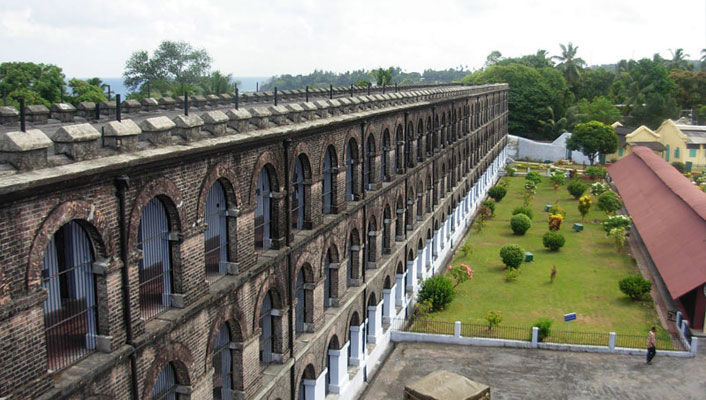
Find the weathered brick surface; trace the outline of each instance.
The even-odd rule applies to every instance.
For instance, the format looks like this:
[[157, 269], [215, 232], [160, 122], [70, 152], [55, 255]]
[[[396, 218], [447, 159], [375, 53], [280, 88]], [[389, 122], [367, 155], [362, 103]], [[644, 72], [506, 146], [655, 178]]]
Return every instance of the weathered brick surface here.
[[[129, 301], [134, 337], [139, 398], [150, 398], [158, 373], [168, 364], [175, 368], [178, 384], [190, 390], [192, 399], [211, 398], [213, 379], [213, 349], [218, 330], [226, 323], [231, 336], [236, 398], [291, 398], [289, 372], [276, 382], [264, 381], [261, 371], [269, 366], [260, 363], [260, 305], [269, 291], [273, 301], [274, 352], [282, 357], [273, 363], [285, 363], [295, 356], [296, 393], [302, 376], [317, 377], [325, 367], [327, 348], [339, 348], [350, 339], [348, 327], [366, 320], [368, 300], [377, 305], [383, 299], [383, 290], [395, 284], [395, 274], [407, 269], [407, 260], [414, 258], [493, 157], [507, 132], [506, 89], [495, 89], [498, 95], [481, 94], [385, 112], [353, 122], [314, 127], [288, 137], [265, 137], [240, 147], [214, 148], [204, 157], [156, 158], [138, 168], [115, 166], [87, 178], [53, 182], [0, 199], [0, 374], [0, 397], [21, 398], [117, 399], [130, 398], [130, 367], [123, 307]], [[42, 303], [47, 296], [41, 286], [41, 268], [45, 249], [54, 232], [70, 220], [78, 220], [93, 241], [95, 258], [108, 264], [105, 275], [96, 276], [97, 322], [99, 335], [112, 337], [110, 354], [92, 354], [59, 373], [48, 374]], [[173, 308], [146, 322], [140, 315], [137, 234], [143, 208], [154, 197], [161, 199], [167, 211], [170, 230], [178, 236], [171, 244], [173, 292], [184, 296], [185, 309]], [[217, 181], [225, 190], [228, 210], [228, 258], [237, 264], [238, 272], [207, 283], [204, 265], [204, 211], [208, 192]], [[261, 168], [267, 168], [272, 178], [272, 250], [254, 249], [255, 185]], [[291, 195], [292, 170], [298, 157], [305, 161], [305, 227], [286, 238], [288, 214], [286, 196]], [[306, 271], [309, 333], [294, 336], [293, 289], [299, 269]], [[332, 214], [322, 215], [323, 163], [328, 148], [335, 150]], [[123, 174], [130, 179], [126, 192], [127, 266], [122, 263], [120, 210], [115, 177]], [[338, 268], [331, 271], [333, 305], [324, 311], [324, 262], [327, 251]], [[352, 178], [354, 201], [345, 200], [346, 176], [345, 153], [349, 146], [354, 159]], [[373, 190], [362, 190], [364, 161], [369, 174]], [[128, 275], [127, 299], [123, 299], [122, 274], [125, 267]], [[290, 176], [285, 176], [285, 139], [291, 139], [287, 157]], [[83, 376], [83, 385], [71, 384], [74, 376]], [[385, 159], [387, 181], [380, 176]], [[367, 153], [373, 157], [371, 162], [360, 160]], [[362, 298], [361, 285], [367, 289], [368, 298]], [[397, 146], [397, 133], [405, 143]]]

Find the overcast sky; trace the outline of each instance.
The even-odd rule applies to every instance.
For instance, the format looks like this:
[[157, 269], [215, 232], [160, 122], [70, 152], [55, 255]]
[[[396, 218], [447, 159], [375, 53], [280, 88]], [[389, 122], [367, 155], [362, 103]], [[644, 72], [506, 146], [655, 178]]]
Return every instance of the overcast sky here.
[[706, 45], [706, 0], [465, 0], [404, 1], [366, 0], [347, 1], [327, 0], [272, 1], [268, 0], [159, 0], [0, 0], [0, 61], [27, 61], [51, 63], [62, 67], [67, 77], [119, 77], [126, 60], [134, 50], [145, 49], [151, 51], [163, 40], [183, 40], [208, 51], [214, 60], [213, 68], [238, 76], [264, 76], [305, 73], [320, 69], [338, 71], [396, 65], [407, 71], [421, 71], [426, 68], [443, 69], [462, 65], [474, 69], [480, 68], [491, 50], [498, 50], [505, 56], [517, 56], [545, 49], [552, 55], [559, 53], [559, 43], [572, 42], [579, 46], [579, 55], [590, 64], [614, 63], [623, 58], [651, 57], [656, 51], [669, 58], [669, 49], [683, 48], [695, 60]]

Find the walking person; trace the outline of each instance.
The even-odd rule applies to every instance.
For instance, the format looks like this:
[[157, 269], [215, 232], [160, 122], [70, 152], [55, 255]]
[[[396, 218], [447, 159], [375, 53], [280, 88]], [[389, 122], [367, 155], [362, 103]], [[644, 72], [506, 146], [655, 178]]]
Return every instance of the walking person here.
[[655, 357], [656, 353], [656, 345], [655, 336], [656, 328], [657, 327], [653, 326], [650, 331], [648, 335], [647, 356], [647, 360], [646, 364], [651, 364], [651, 360]]

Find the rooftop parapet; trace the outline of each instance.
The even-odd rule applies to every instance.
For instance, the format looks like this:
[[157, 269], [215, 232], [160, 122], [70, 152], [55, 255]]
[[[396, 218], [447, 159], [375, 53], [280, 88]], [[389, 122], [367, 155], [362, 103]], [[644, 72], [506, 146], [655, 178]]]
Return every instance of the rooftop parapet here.
[[27, 121], [31, 122], [35, 124], [46, 124], [48, 120], [50, 112], [46, 106], [42, 105], [30, 105], [25, 107], [27, 119]]
[[7, 125], [13, 125], [17, 124], [18, 120], [19, 114], [18, 110], [14, 107], [10, 106], [0, 106], [0, 124]]
[[73, 122], [75, 116], [77, 111], [75, 107], [71, 104], [67, 103], [54, 103], [51, 108], [51, 118], [58, 120], [62, 122]]
[[61, 127], [50, 139], [54, 141], [56, 154], [65, 154], [70, 157], [75, 161], [80, 161], [97, 157], [99, 146], [98, 140], [102, 135], [90, 124], [84, 123], [82, 124], [70, 125]]
[[177, 125], [165, 116], [160, 116], [146, 119], [141, 122], [140, 127], [142, 131], [142, 137], [156, 146], [164, 146], [172, 144], [172, 130]]
[[203, 122], [203, 129], [209, 132], [215, 136], [221, 136], [226, 134], [227, 130], [227, 125], [229, 118], [226, 114], [221, 111], [210, 111], [204, 113], [200, 116]]
[[176, 125], [175, 134], [181, 137], [188, 142], [198, 140], [201, 135], [201, 128], [204, 124], [204, 122], [199, 116], [193, 115], [179, 115], [173, 119]]
[[141, 130], [139, 126], [132, 120], [128, 119], [129, 120], [117, 121], [109, 121], [103, 128], [104, 140], [105, 145], [120, 152], [127, 152], [136, 150]]
[[54, 143], [40, 129], [32, 129], [25, 132], [16, 131], [0, 133], [0, 160], [8, 162], [20, 171], [25, 171], [47, 167], [47, 149]]
[[247, 110], [243, 109], [231, 109], [226, 112], [226, 114], [229, 119], [228, 126], [234, 129], [238, 132], [241, 133], [245, 132], [249, 130], [249, 124], [252, 116]]

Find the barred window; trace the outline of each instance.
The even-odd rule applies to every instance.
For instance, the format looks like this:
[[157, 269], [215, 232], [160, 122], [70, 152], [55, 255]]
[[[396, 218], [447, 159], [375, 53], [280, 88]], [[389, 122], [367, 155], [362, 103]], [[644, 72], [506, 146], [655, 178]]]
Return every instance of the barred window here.
[[255, 247], [258, 249], [269, 249], [271, 246], [271, 201], [270, 194], [271, 190], [270, 183], [271, 182], [269, 173], [264, 166], [259, 174], [256, 189], [256, 197], [255, 195], [256, 208], [254, 216], [255, 240]]
[[214, 281], [220, 276], [226, 274], [226, 266], [228, 261], [228, 233], [226, 217], [226, 211], [227, 207], [226, 202], [225, 192], [222, 185], [217, 181], [209, 191], [206, 204], [205, 217], [207, 228], [204, 234], [205, 250], [206, 279], [210, 282]]
[[172, 291], [171, 270], [171, 260], [169, 238], [169, 228], [167, 216], [164, 206], [159, 199], [154, 198], [148, 202], [143, 211], [138, 231], [138, 249], [142, 251], [142, 257], [139, 262], [139, 292], [141, 316], [146, 320], [151, 319], [171, 306], [170, 297]]
[[65, 367], [81, 359], [93, 351], [96, 345], [96, 319], [95, 286], [92, 268], [94, 259], [91, 242], [82, 227], [76, 221], [71, 221], [60, 228], [54, 235], [45, 250], [42, 269], [42, 287], [48, 292], [48, 297], [43, 303], [43, 309], [48, 362], [48, 368], [54, 371]]
[[176, 381], [174, 369], [171, 364], [168, 364], [159, 374], [153, 390], [152, 397], [153, 400], [177, 400], [176, 389]]
[[232, 382], [232, 355], [229, 347], [231, 340], [228, 325], [224, 323], [219, 330], [214, 347], [213, 362], [214, 369], [213, 400], [231, 399], [233, 387]]
[[[329, 146], [325, 155], [322, 174], [323, 178], [322, 193], [323, 213], [328, 214], [332, 213], [332, 207], [334, 179], [333, 168], [335, 164], [335, 149], [331, 146]], [[347, 174], [346, 173], [348, 179], [348, 172]]]
[[260, 361], [267, 364], [272, 362], [273, 344], [274, 337], [273, 332], [273, 324], [271, 312], [272, 312], [272, 303], [271, 294], [268, 292], [265, 296], [260, 310], [260, 321], [259, 321], [261, 330], [260, 343]]

